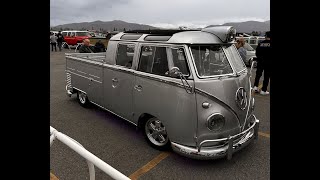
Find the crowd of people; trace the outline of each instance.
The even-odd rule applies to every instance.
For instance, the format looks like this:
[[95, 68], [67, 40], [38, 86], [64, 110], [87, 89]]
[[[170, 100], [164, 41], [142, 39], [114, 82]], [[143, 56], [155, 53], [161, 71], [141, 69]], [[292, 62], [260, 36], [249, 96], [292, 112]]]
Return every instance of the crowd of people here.
[[56, 52], [57, 50], [56, 46], [57, 47], [58, 46], [60, 52], [62, 48], [63, 47], [61, 47], [64, 40], [64, 38], [61, 32], [60, 30], [56, 35], [52, 32], [50, 32], [50, 41], [52, 52], [54, 48]]

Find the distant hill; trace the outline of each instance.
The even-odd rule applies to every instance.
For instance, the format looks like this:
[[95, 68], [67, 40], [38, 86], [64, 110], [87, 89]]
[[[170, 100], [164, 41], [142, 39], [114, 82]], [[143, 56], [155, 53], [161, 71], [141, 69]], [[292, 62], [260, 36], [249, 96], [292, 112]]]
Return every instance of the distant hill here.
[[132, 30], [141, 29], [145, 30], [152, 29], [156, 29], [156, 27], [151, 26], [147, 25], [134, 23], [130, 23], [123, 21], [117, 20], [113, 20], [115, 21], [109, 21], [103, 22], [105, 21], [84, 22], [80, 23], [75, 23], [60, 25], [52, 27], [52, 29], [56, 30], [60, 30], [62, 28], [63, 30], [67, 29], [78, 30], [92, 30], [90, 29], [98, 30], [102, 29], [108, 31], [112, 31], [116, 29], [116, 30], [120, 31], [126, 30]]
[[[237, 32], [246, 33], [250, 33], [254, 31], [258, 31], [265, 32], [270, 30], [270, 20], [263, 22], [255, 21], [237, 22], [232, 22], [223, 24], [223, 26], [234, 26], [232, 27], [236, 28]], [[218, 26], [216, 25], [209, 25], [211, 26], [206, 26], [209, 27]], [[217, 25], [220, 26], [222, 25]]]
[[[92, 30], [90, 29], [99, 30], [112, 31], [116, 29], [117, 31], [130, 30], [138, 30], [159, 29], [159, 27], [155, 27], [143, 24], [131, 23], [119, 20], [116, 20], [112, 21], [99, 21], [89, 22], [73, 23], [55, 26], [51, 28], [54, 30], [60, 30], [61, 28], [64, 30], [68, 29], [73, 30]], [[233, 22], [222, 24], [225, 25], [232, 26], [236, 28], [237, 32], [246, 33], [250, 33], [254, 31], [259, 31], [263, 32], [271, 30], [270, 29], [270, 20], [263, 22], [255, 21], [237, 22]], [[222, 26], [220, 25], [211, 25], [207, 27], [218, 26]]]

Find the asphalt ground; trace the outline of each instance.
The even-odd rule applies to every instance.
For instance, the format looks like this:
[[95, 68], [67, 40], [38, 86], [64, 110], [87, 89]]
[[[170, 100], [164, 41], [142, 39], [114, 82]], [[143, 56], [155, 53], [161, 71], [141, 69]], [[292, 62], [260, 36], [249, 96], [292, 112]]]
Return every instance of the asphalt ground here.
[[[74, 50], [69, 51], [64, 49], [62, 52], [50, 52], [50, 125], [59, 131], [71, 137], [80, 143], [89, 151], [125, 175], [133, 179], [244, 179], [270, 179], [270, 96], [263, 96], [259, 94], [254, 95], [256, 104], [255, 115], [260, 120], [259, 139], [240, 151], [234, 154], [231, 160], [224, 159], [212, 160], [196, 160], [184, 157], [171, 151], [164, 152], [156, 150], [149, 146], [141, 133], [137, 131], [135, 126], [106, 111], [94, 106], [88, 108], [84, 108], [79, 105], [75, 94], [70, 98], [66, 96], [65, 85], [65, 60], [64, 53], [69, 52], [74, 52]], [[51, 147], [50, 152], [50, 167], [52, 175], [61, 180], [76, 180], [89, 179], [89, 172], [85, 159], [56, 139]], [[96, 169], [96, 180], [105, 179], [113, 179], [97, 168]], [[255, 68], [253, 71], [253, 78], [255, 75]], [[263, 76], [260, 80], [262, 84]]]

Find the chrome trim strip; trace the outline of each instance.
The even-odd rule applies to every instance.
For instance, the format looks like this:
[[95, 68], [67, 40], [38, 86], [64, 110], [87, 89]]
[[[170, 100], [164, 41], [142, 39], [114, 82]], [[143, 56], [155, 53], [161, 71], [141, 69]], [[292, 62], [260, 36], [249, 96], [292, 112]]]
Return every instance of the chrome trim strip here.
[[104, 61], [98, 61], [90, 60], [82, 58], [71, 56], [67, 56], [66, 59], [68, 59], [76, 61], [81, 61], [83, 63], [89, 64], [93, 64], [99, 66], [100, 66], [102, 67], [104, 63]]
[[66, 68], [70, 70], [75, 70], [75, 69], [68, 67]]
[[153, 80], [164, 83], [178, 87], [183, 88], [184, 90], [184, 88], [183, 84], [178, 83], [173, 81], [170, 81], [159, 78], [146, 75], [138, 73], [134, 73], [136, 76], [146, 78], [152, 80]]
[[126, 68], [122, 66], [113, 65], [109, 64], [103, 64], [103, 67], [106, 68], [113, 70], [122, 72], [130, 74], [134, 74], [134, 71], [136, 71], [130, 68]]
[[98, 81], [94, 79], [88, 77], [75, 73], [68, 70], [65, 70], [68, 72], [75, 75], [85, 78], [89, 80], [96, 81], [94, 82], [103, 83], [100, 81]]
[[90, 101], [91, 103], [109, 112], [123, 119], [136, 126], [138, 125], [133, 122], [125, 118], [124, 118], [121, 116], [115, 113], [110, 110], [109, 110], [98, 104], [92, 101]]
[[100, 77], [90, 74], [88, 75], [94, 77], [101, 79], [100, 78]]
[[227, 104], [226, 103], [215, 96], [198, 88], [195, 88], [195, 92], [206, 96], [214, 100], [216, 100], [226, 107], [235, 115], [238, 120], [240, 125], [241, 125], [240, 123], [240, 119], [235, 111]]
[[81, 92], [85, 94], [88, 94], [86, 92], [78, 88], [73, 87], [73, 89], [77, 89], [76, 90]]
[[77, 72], [84, 74], [88, 74], [82, 71], [77, 70]]

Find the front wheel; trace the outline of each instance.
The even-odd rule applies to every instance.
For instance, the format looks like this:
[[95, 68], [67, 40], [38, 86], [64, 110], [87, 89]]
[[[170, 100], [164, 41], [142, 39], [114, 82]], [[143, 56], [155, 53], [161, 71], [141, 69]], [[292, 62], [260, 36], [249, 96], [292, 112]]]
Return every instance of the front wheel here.
[[152, 118], [151, 118], [145, 123], [144, 128], [144, 134], [149, 144], [153, 147], [160, 150], [164, 150], [169, 148], [169, 144], [170, 144], [166, 129], [163, 124], [160, 120], [154, 117]]
[[88, 106], [89, 102], [87, 95], [85, 93], [78, 91], [77, 93], [77, 97], [78, 101], [81, 106], [86, 107]]

